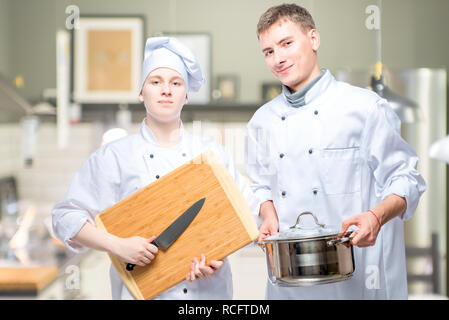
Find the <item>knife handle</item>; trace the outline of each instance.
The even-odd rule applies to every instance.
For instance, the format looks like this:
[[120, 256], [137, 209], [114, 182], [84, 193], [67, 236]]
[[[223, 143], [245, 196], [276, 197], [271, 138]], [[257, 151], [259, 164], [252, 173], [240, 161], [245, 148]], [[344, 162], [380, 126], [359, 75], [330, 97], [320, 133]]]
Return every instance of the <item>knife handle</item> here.
[[135, 264], [128, 263], [126, 266], [126, 270], [128, 271], [132, 271], [134, 268]]
[[[134, 269], [135, 265], [136, 264], [127, 263], [126, 268], [127, 271], [132, 271]], [[154, 246], [159, 247], [158, 242], [157, 244], [156, 239], [152, 241], [151, 244], [156, 245]]]

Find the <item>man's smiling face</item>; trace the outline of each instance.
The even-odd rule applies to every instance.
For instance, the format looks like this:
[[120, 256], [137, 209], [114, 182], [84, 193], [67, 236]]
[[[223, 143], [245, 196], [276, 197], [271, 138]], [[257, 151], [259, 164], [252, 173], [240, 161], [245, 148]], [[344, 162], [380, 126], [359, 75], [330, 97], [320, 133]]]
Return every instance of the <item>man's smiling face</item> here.
[[273, 75], [293, 91], [297, 91], [319, 74], [319, 69], [317, 63], [317, 57], [316, 52], [320, 44], [318, 31], [311, 29], [306, 32], [301, 29], [300, 25], [288, 19], [281, 19], [259, 35], [259, 40], [266, 63]]

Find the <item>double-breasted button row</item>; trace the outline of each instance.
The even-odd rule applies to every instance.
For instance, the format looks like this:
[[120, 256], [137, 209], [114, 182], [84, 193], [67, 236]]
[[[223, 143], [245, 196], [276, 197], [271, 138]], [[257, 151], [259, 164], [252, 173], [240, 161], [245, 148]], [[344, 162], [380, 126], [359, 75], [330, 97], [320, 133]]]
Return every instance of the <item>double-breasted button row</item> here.
[[[154, 158], [154, 154], [150, 154], [150, 156], [149, 154], [150, 158]], [[185, 157], [186, 157], [186, 153], [182, 153], [182, 156]]]
[[[281, 115], [281, 120], [284, 121], [286, 120], [286, 116], [284, 114], [282, 117]], [[318, 115], [319, 111], [318, 113], [318, 110], [314, 110], [314, 115]]]
[[[152, 160], [154, 158], [154, 154], [149, 154], [149, 156]], [[160, 178], [160, 175], [156, 175], [155, 178], [158, 179]], [[182, 156], [185, 157], [186, 157], [186, 153], [182, 153]], [[185, 290], [187, 290], [186, 288]]]
[[[317, 195], [318, 194], [318, 190], [317, 189], [313, 189], [312, 191], [314, 195]], [[287, 194], [287, 192], [285, 191], [281, 191], [282, 198], [283, 196], [284, 198]]]
[[[284, 153], [280, 153], [279, 156], [281, 159], [285, 157], [285, 154]], [[308, 152], [310, 154], [314, 153], [313, 152], [313, 149], [309, 149]]]

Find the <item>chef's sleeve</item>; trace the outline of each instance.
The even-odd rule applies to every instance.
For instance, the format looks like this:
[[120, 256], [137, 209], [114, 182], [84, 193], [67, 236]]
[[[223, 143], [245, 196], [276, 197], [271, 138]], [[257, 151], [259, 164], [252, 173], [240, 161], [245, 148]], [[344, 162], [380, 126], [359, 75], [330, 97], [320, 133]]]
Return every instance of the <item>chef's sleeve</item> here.
[[247, 131], [245, 147], [246, 165], [246, 173], [252, 182], [251, 187], [253, 191], [262, 202], [273, 200], [270, 182], [276, 171], [270, 158], [270, 138], [264, 130], [255, 126], [250, 122], [247, 126]]
[[417, 170], [418, 159], [417, 155], [411, 147], [401, 136], [401, 123], [398, 117], [385, 99], [379, 99], [375, 105], [372, 111], [368, 116], [362, 139], [362, 151], [375, 179], [375, 188], [376, 196], [382, 200], [391, 194], [395, 194], [406, 199], [407, 206], [405, 212], [400, 215], [401, 219], [406, 220], [412, 217], [417, 207], [420, 196], [426, 189], [425, 181]]
[[95, 226], [94, 218], [99, 213], [111, 205], [115, 204], [116, 186], [119, 184], [113, 181], [115, 176], [117, 176], [117, 170], [114, 166], [114, 158], [107, 154], [110, 152], [105, 148], [100, 148], [87, 159], [76, 173], [72, 179], [67, 192], [63, 199], [55, 205], [52, 211], [52, 225], [55, 236], [59, 239], [71, 250], [77, 253], [85, 252], [89, 249], [72, 240], [72, 239], [80, 230], [85, 223], [88, 222]]

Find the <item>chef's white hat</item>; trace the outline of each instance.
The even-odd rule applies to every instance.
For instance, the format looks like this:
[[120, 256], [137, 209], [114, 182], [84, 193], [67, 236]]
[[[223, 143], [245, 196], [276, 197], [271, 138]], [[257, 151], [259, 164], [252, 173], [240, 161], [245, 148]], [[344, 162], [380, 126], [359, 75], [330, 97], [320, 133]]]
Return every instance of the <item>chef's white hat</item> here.
[[204, 82], [204, 79], [201, 71], [200, 66], [192, 52], [183, 43], [176, 39], [171, 37], [153, 37], [147, 39], [145, 48], [144, 59], [142, 67], [142, 73], [139, 91], [140, 92], [148, 74], [157, 68], [164, 67], [170, 68], [180, 73], [184, 80], [188, 91], [198, 91]]

